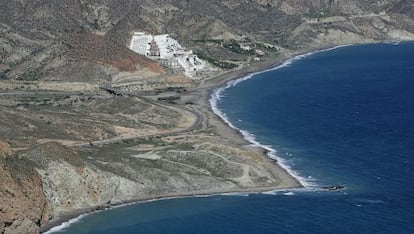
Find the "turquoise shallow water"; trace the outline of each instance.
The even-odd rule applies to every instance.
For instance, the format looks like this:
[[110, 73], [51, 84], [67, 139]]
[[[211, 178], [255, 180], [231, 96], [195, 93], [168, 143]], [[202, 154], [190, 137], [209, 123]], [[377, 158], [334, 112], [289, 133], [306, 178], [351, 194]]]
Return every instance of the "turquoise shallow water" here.
[[63, 233], [414, 233], [414, 56], [414, 42], [398, 44], [381, 44], [344, 47], [307, 56], [279, 69], [255, 75], [252, 79], [241, 82], [222, 91], [216, 105], [234, 126], [249, 132], [256, 142], [271, 146], [284, 163], [313, 185], [343, 185], [348, 188], [341, 192], [304, 191], [282, 192], [244, 196], [219, 196], [165, 200], [129, 206], [102, 212], [88, 216], [66, 229]]

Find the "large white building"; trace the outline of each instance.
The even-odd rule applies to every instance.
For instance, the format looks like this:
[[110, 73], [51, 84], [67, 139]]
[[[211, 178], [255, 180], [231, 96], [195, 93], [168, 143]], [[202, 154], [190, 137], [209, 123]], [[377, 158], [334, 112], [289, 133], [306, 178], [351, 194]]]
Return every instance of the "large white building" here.
[[150, 42], [151, 42], [153, 38], [152, 35], [147, 34], [142, 32], [135, 32], [133, 36], [131, 41], [130, 48], [132, 50], [139, 54], [141, 54], [147, 56], [148, 56], [147, 52], [149, 52], [150, 48]]
[[188, 51], [184, 50], [181, 45], [177, 41], [173, 39], [167, 34], [157, 35], [153, 36], [144, 32], [135, 32], [131, 40], [130, 49], [139, 54], [144, 55], [152, 59], [159, 61], [162, 65], [167, 66], [171, 68], [180, 68], [184, 69], [184, 74], [192, 79], [197, 73], [197, 72], [205, 68], [206, 64], [203, 60], [199, 59], [197, 55], [193, 54], [192, 50]]

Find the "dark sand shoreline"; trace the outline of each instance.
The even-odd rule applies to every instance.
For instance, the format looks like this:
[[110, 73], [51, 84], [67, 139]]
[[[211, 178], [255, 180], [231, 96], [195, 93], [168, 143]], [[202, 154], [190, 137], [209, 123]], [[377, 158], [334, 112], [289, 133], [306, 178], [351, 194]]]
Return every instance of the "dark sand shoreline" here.
[[74, 219], [78, 219], [80, 216], [85, 215], [91, 214], [102, 211], [112, 209], [148, 202], [153, 202], [162, 200], [177, 199], [197, 197], [201, 197], [217, 196], [229, 194], [252, 194], [273, 191], [287, 191], [299, 189], [304, 188], [295, 186], [291, 188], [286, 188], [282, 189], [278, 187], [265, 187], [251, 188], [228, 190], [208, 190], [195, 192], [183, 193], [179, 193], [167, 194], [159, 196], [149, 196], [136, 199], [133, 199], [107, 205], [101, 206], [97, 206], [89, 208], [77, 210], [66, 214], [55, 221], [49, 223], [41, 227], [40, 231], [43, 233], [50, 231], [54, 228], [62, 225]]
[[[232, 128], [219, 116], [215, 114], [210, 104], [210, 96], [216, 89], [225, 85], [231, 81], [243, 78], [254, 73], [265, 71], [274, 68], [283, 64], [290, 59], [311, 53], [315, 53], [330, 49], [334, 49], [342, 45], [334, 45], [325, 47], [301, 50], [273, 58], [269, 58], [259, 63], [239, 69], [225, 72], [202, 82], [196, 87], [188, 91], [185, 95], [192, 96], [193, 101], [208, 113], [207, 121], [215, 120], [215, 124], [219, 124], [222, 129], [220, 133], [221, 137], [232, 137], [230, 139], [240, 146], [244, 147], [248, 147], [252, 145], [242, 134], [239, 130]], [[272, 170], [281, 170], [288, 176], [296, 182], [289, 185], [276, 186], [225, 190], [211, 190], [183, 193], [178, 193], [155, 196], [150, 196], [128, 200], [117, 203], [77, 210], [66, 214], [56, 220], [49, 223], [41, 227], [41, 233], [48, 232], [53, 228], [61, 225], [73, 219], [79, 218], [79, 216], [104, 210], [127, 205], [133, 205], [138, 203], [169, 199], [184, 198], [200, 196], [210, 196], [233, 193], [244, 193], [248, 194], [265, 192], [270, 191], [284, 191], [305, 188], [295, 176], [291, 174], [282, 166], [278, 162], [278, 161], [267, 156], [268, 150], [264, 148], [256, 148], [263, 152], [263, 156], [268, 160], [269, 164], [273, 166]], [[356, 43], [348, 46], [359, 45]]]

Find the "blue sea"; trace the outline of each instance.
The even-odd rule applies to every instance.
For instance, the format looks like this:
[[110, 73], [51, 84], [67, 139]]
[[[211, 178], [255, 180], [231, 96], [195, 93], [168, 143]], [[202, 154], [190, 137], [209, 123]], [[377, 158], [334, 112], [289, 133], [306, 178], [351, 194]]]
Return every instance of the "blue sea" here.
[[[272, 70], [251, 75], [216, 91], [212, 96], [212, 103], [217, 111], [236, 128], [243, 130], [245, 136], [254, 143], [263, 145], [273, 150], [271, 156], [276, 157], [306, 185], [308, 189], [245, 195], [224, 195], [164, 200], [138, 204], [105, 211], [86, 216], [64, 229], [61, 233], [167, 233], [171, 234], [192, 233], [228, 233], [232, 234], [251, 233], [414, 233], [414, 42], [406, 42], [342, 47], [295, 58]], [[327, 185], [345, 185], [345, 190], [334, 192], [323, 191], [317, 188]]]

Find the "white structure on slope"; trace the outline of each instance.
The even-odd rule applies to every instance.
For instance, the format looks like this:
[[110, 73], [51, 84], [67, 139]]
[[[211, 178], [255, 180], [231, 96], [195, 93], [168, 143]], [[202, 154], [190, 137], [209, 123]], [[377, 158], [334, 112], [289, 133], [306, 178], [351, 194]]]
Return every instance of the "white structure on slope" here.
[[142, 32], [135, 32], [133, 36], [131, 41], [130, 48], [132, 50], [139, 54], [141, 54], [146, 56], [150, 55], [148, 53], [150, 49], [151, 42], [153, 38], [153, 36]]
[[170, 38], [168, 34], [164, 34], [162, 35], [158, 35], [154, 36], [154, 39], [158, 46], [160, 51], [160, 58], [163, 59], [168, 59], [172, 58], [176, 54], [184, 51], [179, 43], [175, 40], [171, 38]]
[[167, 34], [157, 35], [153, 36], [149, 34], [142, 32], [135, 32], [131, 40], [130, 49], [140, 54], [144, 55], [152, 59], [159, 61], [163, 65], [175, 69], [180, 68], [184, 69], [185, 75], [191, 78], [195, 77], [198, 71], [202, 70], [206, 67], [206, 63], [200, 59], [191, 50], [189, 51], [184, 50], [181, 45], [177, 41], [173, 39]]

